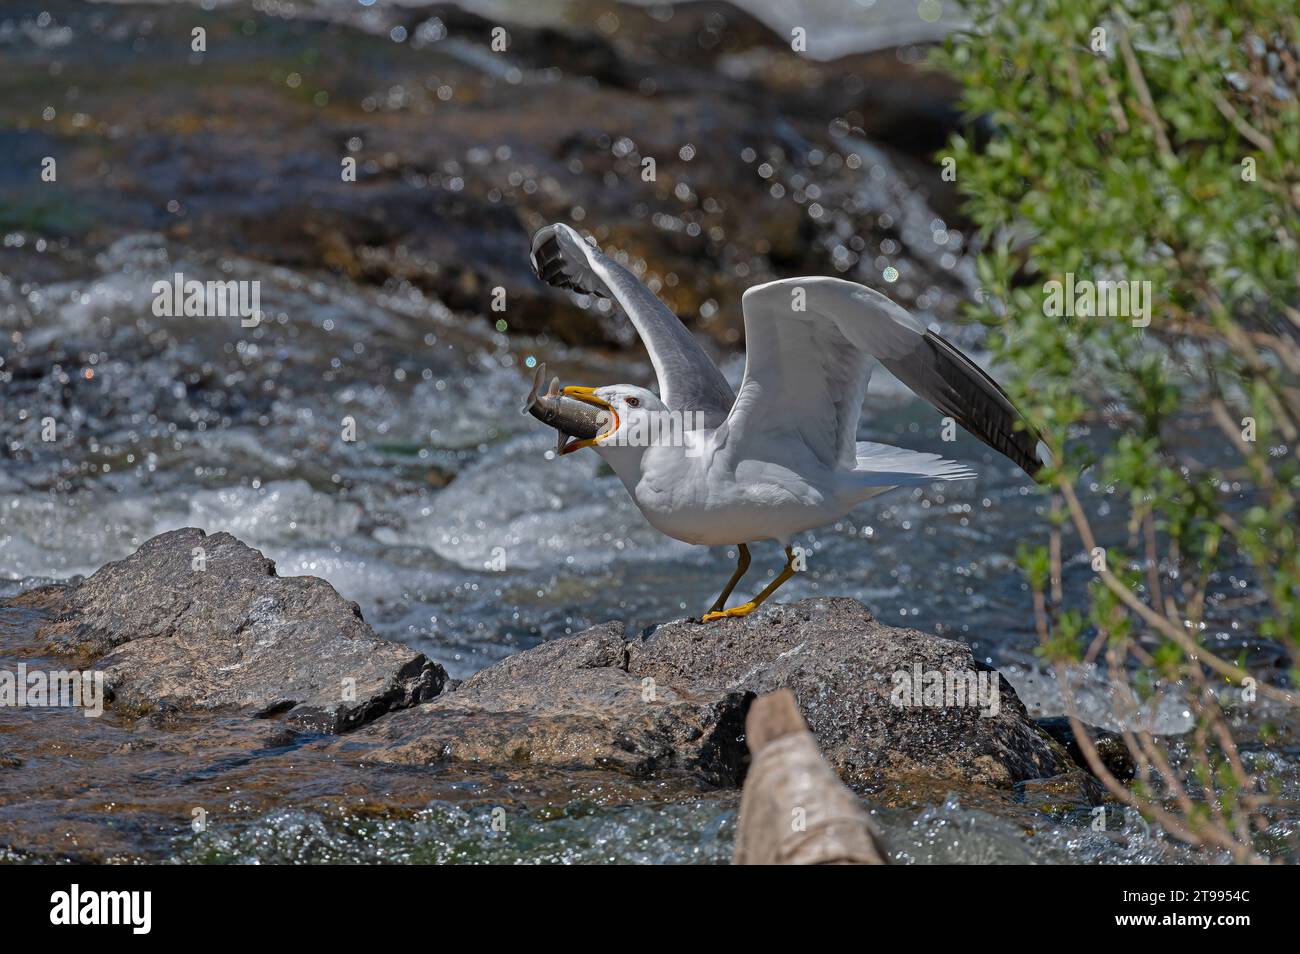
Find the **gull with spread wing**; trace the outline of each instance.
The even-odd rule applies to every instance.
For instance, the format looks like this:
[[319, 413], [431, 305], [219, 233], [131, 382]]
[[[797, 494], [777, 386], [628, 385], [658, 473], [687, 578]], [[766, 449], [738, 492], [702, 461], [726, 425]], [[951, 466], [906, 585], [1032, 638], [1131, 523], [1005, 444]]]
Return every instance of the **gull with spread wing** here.
[[[590, 446], [612, 467], [649, 523], [667, 535], [692, 544], [737, 546], [738, 567], [702, 621], [747, 615], [795, 573], [791, 540], [797, 534], [838, 520], [864, 500], [894, 488], [974, 477], [968, 468], [935, 455], [855, 439], [870, 374], [878, 362], [918, 395], [1033, 476], [1044, 464], [1045, 448], [996, 382], [965, 355], [880, 292], [852, 282], [828, 277], [803, 277], [770, 282], [747, 289], [742, 298], [747, 363], [738, 395], [684, 325], [640, 280], [564, 224], [539, 229], [532, 242], [532, 266], [551, 285], [612, 299], [622, 308], [646, 346], [658, 381], [659, 394], [630, 384], [564, 388], [562, 394], [601, 408], [611, 420], [598, 436], [569, 442], [564, 453]], [[786, 548], [787, 565], [755, 598], [727, 610], [726, 602], [751, 562], [747, 543], [772, 539]], [[673, 416], [679, 427], [660, 427], [651, 419]]]

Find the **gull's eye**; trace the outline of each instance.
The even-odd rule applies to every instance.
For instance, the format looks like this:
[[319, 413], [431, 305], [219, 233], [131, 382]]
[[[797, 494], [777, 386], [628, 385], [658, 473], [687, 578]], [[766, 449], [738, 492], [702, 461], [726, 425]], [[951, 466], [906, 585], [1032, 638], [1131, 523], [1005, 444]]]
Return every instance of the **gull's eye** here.
[[628, 407], [636, 408], [640, 406], [640, 402], [639, 398], [632, 396], [626, 397], [626, 403]]

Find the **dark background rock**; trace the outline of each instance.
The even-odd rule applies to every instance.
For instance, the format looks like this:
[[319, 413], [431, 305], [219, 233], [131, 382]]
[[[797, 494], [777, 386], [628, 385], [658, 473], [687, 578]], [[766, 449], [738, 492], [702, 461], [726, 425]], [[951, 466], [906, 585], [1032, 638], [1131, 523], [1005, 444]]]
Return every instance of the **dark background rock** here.
[[[1118, 780], [1127, 781], [1134, 777], [1136, 769], [1132, 756], [1119, 734], [1097, 727], [1085, 726], [1103, 764]], [[1066, 715], [1035, 719], [1038, 726], [1066, 749], [1071, 758], [1083, 768], [1089, 768]]]
[[[228, 534], [189, 528], [158, 535], [125, 560], [109, 564], [65, 593], [59, 618], [40, 632], [52, 652], [93, 659], [117, 705], [145, 712], [164, 704], [184, 709], [244, 708], [264, 717], [287, 712], [290, 723], [313, 731], [338, 732], [361, 725], [386, 712], [428, 700], [441, 692], [447, 677], [442, 668], [408, 647], [376, 638], [356, 604], [343, 599], [328, 583], [313, 577], [279, 578], [273, 562]], [[204, 569], [194, 568], [199, 555]]]
[[[508, 290], [510, 332], [545, 333], [564, 342], [626, 347], [631, 339], [536, 280], [526, 262], [530, 234], [557, 219], [592, 229], [604, 246], [624, 252], [682, 318], [730, 346], [740, 341], [739, 295], [752, 284], [796, 273], [880, 278], [868, 264], [881, 254], [908, 266], [890, 293], [907, 305], [933, 286], [944, 291], [938, 310], [948, 316], [967, 291], [917, 235], [906, 235], [899, 207], [875, 207], [859, 195], [876, 159], [849, 169], [844, 163], [859, 138], [881, 146], [912, 193], [927, 196], [935, 214], [956, 222], [955, 193], [939, 177], [932, 155], [958, 123], [953, 81], [887, 50], [822, 62], [794, 53], [786, 37], [725, 2], [675, 4], [668, 19], [638, 5], [592, 2], [562, 28], [507, 21], [509, 51], [493, 53], [487, 45], [496, 23], [449, 4], [365, 11], [407, 30], [404, 43], [304, 4], [286, 21], [239, 2], [208, 11], [189, 4], [91, 7], [63, 0], [19, 1], [14, 15], [47, 12], [71, 29], [57, 86], [80, 91], [75, 108], [33, 128], [26, 97], [0, 104], [0, 130], [22, 175], [0, 173], [0, 225], [104, 245], [125, 232], [157, 229], [172, 239], [296, 269], [325, 268], [369, 284], [413, 283], [453, 308], [497, 320], [489, 305], [494, 286]], [[5, 52], [13, 87], [40, 90], [50, 83], [46, 53], [20, 46]], [[27, 172], [46, 155], [58, 155], [61, 189], [57, 201], [32, 193]], [[208, 53], [190, 56], [190, 31], [198, 25], [208, 30]], [[357, 159], [357, 182], [341, 182], [340, 159]], [[611, 36], [594, 27], [603, 13], [621, 24]], [[835, 249], [867, 270], [841, 272]], [[656, 180], [643, 181], [641, 161], [656, 159]], [[144, 18], [151, 24], [137, 51], [135, 25]], [[179, 194], [186, 200], [174, 214], [166, 204]], [[802, 191], [814, 179], [821, 186], [816, 198]], [[862, 244], [845, 252], [850, 234]]]

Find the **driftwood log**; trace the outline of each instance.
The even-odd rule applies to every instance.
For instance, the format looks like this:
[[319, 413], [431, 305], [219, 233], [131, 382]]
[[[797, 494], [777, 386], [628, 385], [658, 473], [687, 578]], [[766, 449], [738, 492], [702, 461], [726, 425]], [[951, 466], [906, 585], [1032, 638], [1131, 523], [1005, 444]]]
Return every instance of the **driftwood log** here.
[[878, 832], [855, 794], [846, 787], [825, 760], [799, 712], [794, 696], [787, 688], [755, 699], [746, 719], [747, 740], [753, 759], [744, 787], [733, 864], [887, 864], [887, 855]]

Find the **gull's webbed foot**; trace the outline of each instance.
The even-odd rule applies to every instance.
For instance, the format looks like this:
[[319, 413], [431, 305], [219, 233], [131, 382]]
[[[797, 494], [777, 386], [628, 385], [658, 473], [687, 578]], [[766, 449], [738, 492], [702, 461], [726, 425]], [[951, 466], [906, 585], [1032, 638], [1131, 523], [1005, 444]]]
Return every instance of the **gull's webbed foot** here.
[[746, 616], [756, 608], [759, 603], [752, 601], [724, 610], [706, 613], [701, 619], [701, 623], [706, 623], [725, 618], [733, 618]]

